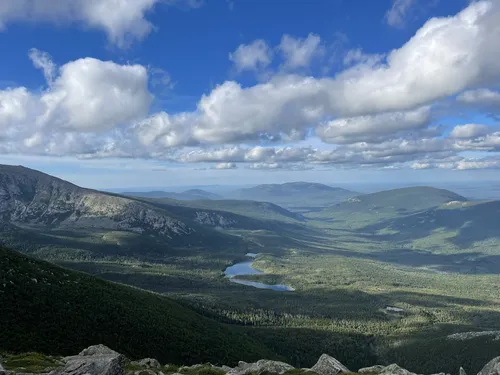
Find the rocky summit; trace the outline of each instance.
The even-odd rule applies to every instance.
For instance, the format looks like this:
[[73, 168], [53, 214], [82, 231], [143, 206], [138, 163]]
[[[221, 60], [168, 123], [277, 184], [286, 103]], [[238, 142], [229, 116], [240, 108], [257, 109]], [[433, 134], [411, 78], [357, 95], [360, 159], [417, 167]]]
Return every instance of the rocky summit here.
[[[146, 358], [138, 360], [130, 360], [123, 355], [103, 345], [94, 345], [83, 350], [77, 355], [60, 358], [49, 356], [44, 357], [33, 353], [28, 353], [25, 358], [17, 356], [15, 361], [5, 360], [4, 364], [0, 363], [0, 375], [270, 375], [274, 374], [305, 375], [322, 375], [355, 374], [332, 356], [323, 354], [312, 368], [297, 369], [284, 362], [263, 359], [253, 363], [240, 361], [235, 368], [223, 365], [214, 365], [209, 363], [178, 367], [173, 365], [163, 365], [157, 360], [153, 358]], [[358, 369], [358, 374], [381, 375], [418, 375], [395, 364], [391, 364], [387, 366], [377, 365]], [[496, 357], [485, 365], [477, 375], [500, 375], [500, 357]], [[457, 375], [466, 375], [465, 371], [461, 366], [457, 371]], [[52, 364], [44, 368], [40, 365], [48, 361]], [[433, 375], [451, 375], [443, 373], [432, 374]], [[28, 371], [37, 368], [41, 371]], [[32, 358], [38, 358], [38, 363]]]

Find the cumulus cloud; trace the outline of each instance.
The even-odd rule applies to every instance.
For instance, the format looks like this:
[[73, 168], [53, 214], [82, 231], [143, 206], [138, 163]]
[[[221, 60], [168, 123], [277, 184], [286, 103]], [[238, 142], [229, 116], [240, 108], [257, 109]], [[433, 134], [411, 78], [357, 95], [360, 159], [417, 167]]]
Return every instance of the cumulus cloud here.
[[310, 33], [306, 38], [298, 38], [288, 35], [284, 35], [278, 48], [282, 53], [284, 60], [284, 67], [292, 69], [308, 67], [314, 57], [321, 55], [324, 51], [324, 47], [321, 46], [321, 39], [318, 35]]
[[44, 121], [61, 127], [84, 131], [106, 130], [120, 124], [137, 120], [147, 115], [152, 99], [147, 87], [148, 77], [147, 71], [142, 65], [120, 65], [112, 62], [99, 60], [91, 58], [84, 58], [66, 64], [60, 68], [59, 75], [50, 88], [41, 96], [40, 100], [46, 107]]
[[[111, 130], [120, 125], [133, 122], [147, 115], [152, 99], [147, 87], [148, 78], [147, 69], [139, 65], [121, 65], [90, 58], [79, 59], [68, 63], [57, 69], [47, 54], [39, 51], [31, 50], [31, 56], [35, 66], [42, 69], [48, 81], [48, 87], [40, 93], [34, 93], [23, 87], [0, 90], [0, 128], [4, 128], [4, 141], [2, 145], [3, 152], [28, 151], [22, 148], [33, 149], [47, 154], [82, 153], [94, 153], [120, 141], [119, 137], [115, 134], [109, 139], [95, 135]], [[86, 132], [97, 133], [92, 135], [85, 135]]]
[[[146, 19], [147, 13], [151, 11], [156, 4], [162, 2], [161, 0], [39, 0], [2, 0], [0, 7], [0, 30], [7, 28], [8, 24], [19, 22], [45, 22], [57, 24], [69, 24], [74, 23], [102, 30], [106, 33], [109, 41], [121, 47], [127, 46], [131, 42], [144, 39], [155, 27]], [[183, 1], [171, 0], [166, 4], [176, 4], [181, 2], [186, 6], [194, 8], [199, 6], [201, 2], [190, 0]]]
[[252, 70], [254, 71], [265, 68], [272, 62], [272, 51], [271, 49], [264, 40], [256, 40], [251, 43], [246, 45], [242, 44], [233, 52], [229, 54], [229, 58], [234, 64], [238, 72], [248, 70]]
[[416, 162], [410, 166], [413, 169], [430, 169], [434, 168], [443, 169], [468, 170], [481, 169], [496, 169], [500, 168], [500, 156], [495, 156], [490, 158], [464, 158], [459, 157], [458, 160], [454, 160], [441, 162]]
[[430, 121], [430, 107], [423, 107], [412, 111], [402, 112], [390, 112], [374, 115], [362, 116], [347, 118], [343, 118], [327, 122], [321, 125], [317, 128], [316, 133], [323, 141], [330, 143], [351, 143], [363, 141], [376, 141], [377, 138], [387, 136], [394, 136], [395, 133], [426, 127]]
[[492, 128], [489, 126], [478, 124], [467, 124], [463, 125], [459, 125], [454, 127], [450, 135], [455, 138], [464, 138], [466, 139], [475, 138], [487, 135], [489, 133], [493, 132]]
[[480, 110], [487, 111], [493, 113], [500, 113], [500, 92], [488, 89], [483, 88], [481, 89], [469, 90], [464, 92], [457, 97], [457, 101], [462, 104], [468, 107], [476, 108]]
[[[57, 67], [47, 54], [33, 49], [30, 56], [35, 66], [43, 71], [48, 85], [39, 93], [18, 86], [0, 91], [0, 153], [30, 153], [44, 155], [76, 155], [80, 157], [132, 157], [195, 163], [232, 164], [241, 163], [267, 168], [280, 165], [282, 169], [310, 165], [398, 167], [404, 164], [422, 168], [445, 167], [460, 169], [457, 157], [464, 151], [489, 151], [493, 153], [500, 150], [500, 134], [496, 127], [479, 124], [458, 125], [452, 129], [437, 125], [440, 102], [456, 98], [460, 103], [482, 109], [496, 105], [500, 78], [499, 41], [500, 37], [500, 2], [477, 1], [453, 17], [431, 19], [405, 44], [387, 54], [372, 56], [356, 50], [348, 53], [345, 70], [332, 77], [306, 76], [284, 69], [267, 80], [251, 86], [244, 86], [235, 81], [223, 82], [201, 97], [193, 111], [148, 113], [153, 97], [148, 90], [148, 75], [153, 72], [140, 65], [122, 64], [90, 58], [82, 58]], [[284, 38], [289, 53], [285, 59], [291, 69], [307, 67], [321, 47], [321, 40], [312, 35], [304, 39]], [[268, 66], [264, 56], [246, 60], [235, 52], [232, 56], [245, 70]], [[304, 147], [312, 133], [324, 143], [317, 147]], [[484, 159], [478, 165], [488, 166]]]
[[[333, 78], [317, 78], [291, 74], [275, 76], [266, 82], [247, 87], [243, 87], [235, 81], [224, 82], [200, 99], [196, 111], [182, 116], [188, 121], [179, 127], [189, 132], [188, 140], [204, 144], [217, 144], [265, 141], [299, 140], [305, 138], [309, 130], [327, 117], [334, 118], [333, 126], [320, 129], [336, 134], [342, 123], [350, 123], [364, 128], [368, 133], [379, 132], [384, 128], [386, 132], [416, 128], [426, 122], [425, 111], [418, 108], [431, 106], [433, 102], [462, 92], [468, 88], [487, 82], [500, 82], [500, 62], [497, 58], [498, 46], [497, 41], [500, 37], [500, 3], [483, 1], [474, 3], [453, 17], [431, 19], [402, 47], [394, 50], [378, 63], [361, 62], [350, 67]], [[407, 115], [397, 114], [404, 112], [416, 114], [417, 119], [413, 120]], [[357, 133], [347, 127], [341, 133]], [[389, 125], [380, 123], [386, 118]], [[396, 124], [398, 117], [402, 122]]]
[[405, 26], [405, 22], [407, 14], [415, 0], [393, 0], [392, 6], [387, 12], [385, 16], [387, 23], [391, 26], [401, 28]]

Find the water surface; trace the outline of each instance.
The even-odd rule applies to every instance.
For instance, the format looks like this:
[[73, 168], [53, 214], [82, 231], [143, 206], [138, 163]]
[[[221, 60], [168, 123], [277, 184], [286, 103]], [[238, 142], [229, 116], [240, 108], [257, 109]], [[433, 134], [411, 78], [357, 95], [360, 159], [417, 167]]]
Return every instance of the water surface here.
[[[251, 275], [260, 274], [264, 274], [264, 272], [254, 269], [252, 265], [254, 261], [253, 260], [249, 261], [246, 261], [235, 264], [229, 267], [224, 271], [225, 275], [229, 278], [231, 282], [240, 284], [250, 286], [261, 289], [268, 289], [278, 291], [293, 291], [294, 289], [289, 286], [280, 284], [276, 285], [272, 285], [259, 282], [252, 281], [235, 278], [235, 276]], [[254, 253], [248, 253], [247, 256], [254, 258], [258, 255]]]

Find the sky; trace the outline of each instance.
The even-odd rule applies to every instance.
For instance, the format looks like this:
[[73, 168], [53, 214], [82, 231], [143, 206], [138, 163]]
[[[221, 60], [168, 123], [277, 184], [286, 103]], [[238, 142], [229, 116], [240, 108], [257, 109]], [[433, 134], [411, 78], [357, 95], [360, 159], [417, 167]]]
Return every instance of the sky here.
[[500, 0], [289, 0], [1, 0], [0, 11], [0, 163], [22, 165], [49, 173], [86, 187], [111, 188], [228, 184], [233, 185], [298, 181], [314, 181], [332, 184], [390, 182], [500, 181]]

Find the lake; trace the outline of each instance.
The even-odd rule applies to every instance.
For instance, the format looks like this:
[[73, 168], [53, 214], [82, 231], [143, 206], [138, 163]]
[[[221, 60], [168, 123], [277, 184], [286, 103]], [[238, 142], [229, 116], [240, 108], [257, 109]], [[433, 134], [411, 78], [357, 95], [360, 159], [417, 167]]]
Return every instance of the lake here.
[[[261, 289], [268, 289], [276, 291], [293, 291], [294, 289], [289, 286], [285, 285], [272, 285], [253, 281], [245, 280], [234, 278], [236, 276], [264, 274], [264, 272], [254, 269], [252, 265], [254, 261], [252, 260], [238, 263], [226, 268], [224, 272], [231, 282], [240, 284], [250, 286]], [[255, 258], [258, 254], [251, 253], [245, 254], [251, 258]]]

